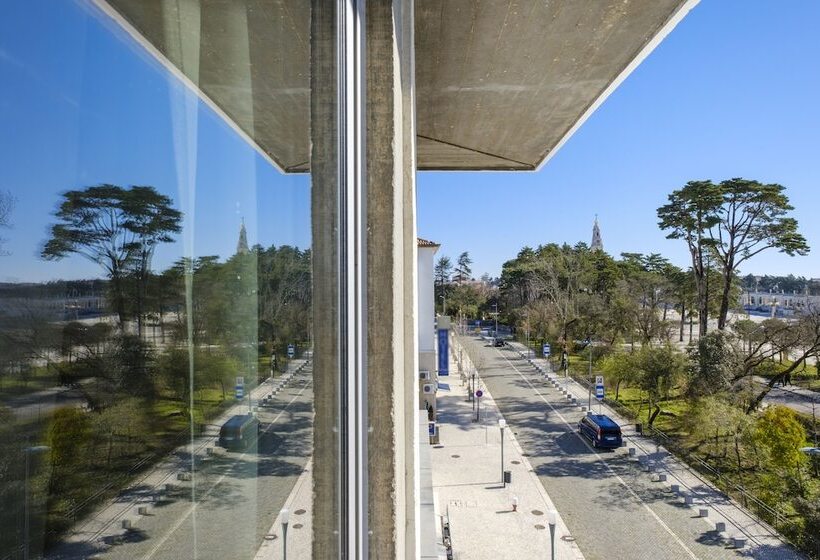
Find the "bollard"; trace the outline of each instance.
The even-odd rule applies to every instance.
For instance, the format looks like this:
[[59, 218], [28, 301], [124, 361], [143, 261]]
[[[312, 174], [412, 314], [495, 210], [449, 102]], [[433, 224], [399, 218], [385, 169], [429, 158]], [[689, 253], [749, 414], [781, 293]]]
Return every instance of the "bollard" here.
[[670, 491], [676, 494], [680, 494], [680, 485], [676, 484], [674, 484], [672, 485]]
[[739, 549], [741, 549], [745, 547], [746, 543], [746, 538], [744, 537], [734, 537], [732, 540], [734, 548]]
[[685, 496], [684, 501], [685, 505], [689, 506], [693, 505], [694, 501], [694, 497], [690, 495], [686, 495], [688, 496]]
[[726, 528], [726, 526], [725, 522], [716, 522], [715, 527], [716, 532], [720, 533], [725, 532]]
[[123, 519], [122, 522], [122, 528], [125, 529], [131, 529], [132, 527], [132, 525], [131, 520], [127, 519]]
[[142, 506], [138, 507], [138, 515], [139, 515], [143, 516], [148, 515], [148, 508], [145, 506]]
[[702, 508], [700, 508], [699, 511], [698, 516], [702, 518], [707, 518], [709, 515], [708, 509]]
[[628, 453], [629, 457], [635, 457], [636, 455], [636, 448], [634, 447], [629, 447], [628, 449]]
[[587, 409], [586, 405], [582, 405], [584, 406], [581, 406], [581, 411], [586, 413]]

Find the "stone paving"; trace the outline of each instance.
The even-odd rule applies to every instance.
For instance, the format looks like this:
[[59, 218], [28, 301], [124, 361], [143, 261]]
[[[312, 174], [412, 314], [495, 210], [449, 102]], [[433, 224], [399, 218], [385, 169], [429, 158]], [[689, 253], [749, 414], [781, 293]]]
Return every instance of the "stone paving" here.
[[[496, 560], [503, 559], [550, 558], [550, 533], [548, 525], [548, 513], [554, 506], [519, 446], [512, 429], [506, 429], [504, 439], [504, 470], [511, 470], [511, 484], [502, 486], [501, 449], [501, 435], [498, 422], [500, 416], [492, 396], [486, 390], [480, 404], [479, 421], [475, 422], [473, 404], [467, 400], [467, 389], [458, 376], [439, 379], [449, 385], [449, 390], [438, 390], [437, 401], [440, 442], [432, 448], [433, 480], [437, 515], [449, 520], [454, 558], [461, 560]], [[559, 512], [556, 529], [556, 560], [579, 560], [583, 558]]]

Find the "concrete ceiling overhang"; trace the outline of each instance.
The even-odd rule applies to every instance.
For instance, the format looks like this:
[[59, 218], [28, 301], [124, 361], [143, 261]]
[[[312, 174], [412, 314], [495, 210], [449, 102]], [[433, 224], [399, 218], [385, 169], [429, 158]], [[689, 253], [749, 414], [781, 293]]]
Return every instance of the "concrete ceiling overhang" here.
[[[415, 9], [417, 136], [418, 169], [426, 170], [534, 170], [544, 163], [699, 0], [517, 0], [478, 2], [474, 0], [416, 0]], [[104, 10], [174, 74], [191, 87], [242, 136], [283, 172], [309, 172], [309, 69], [310, 3], [306, 0], [94, 0]]]

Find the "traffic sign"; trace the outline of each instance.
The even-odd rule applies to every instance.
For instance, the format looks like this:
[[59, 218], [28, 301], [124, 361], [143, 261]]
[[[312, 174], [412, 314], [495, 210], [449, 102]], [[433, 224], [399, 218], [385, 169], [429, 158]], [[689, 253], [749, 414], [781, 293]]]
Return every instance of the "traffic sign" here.
[[288, 344], [287, 351], [288, 358], [293, 359], [295, 356], [295, 346], [292, 344]]
[[596, 385], [595, 394], [596, 392], [596, 398], [600, 401], [604, 399], [604, 386], [602, 385]]
[[547, 343], [544, 343], [542, 347], [542, 352], [544, 357], [547, 358], [550, 356], [551, 352], [551, 345]]
[[244, 376], [237, 376], [235, 386], [235, 399], [239, 400], [243, 399], [244, 395]]
[[595, 382], [596, 386], [599, 385], [603, 386], [604, 382], [604, 378], [603, 375], [596, 375]]
[[479, 389], [475, 391], [475, 395], [477, 398], [481, 398], [483, 395], [483, 391]]

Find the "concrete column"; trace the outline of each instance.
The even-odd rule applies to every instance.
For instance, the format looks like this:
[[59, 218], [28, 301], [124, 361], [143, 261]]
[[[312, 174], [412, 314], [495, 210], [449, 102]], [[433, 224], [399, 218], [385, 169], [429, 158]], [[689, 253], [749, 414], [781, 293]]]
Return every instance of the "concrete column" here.
[[[363, 128], [366, 132], [363, 215], [366, 221], [365, 260], [362, 264], [365, 290], [366, 402], [360, 403], [367, 410], [367, 502], [368, 556], [372, 558], [414, 558], [418, 556], [417, 515], [418, 494], [417, 473], [417, 338], [416, 311], [415, 150], [412, 52], [413, 48], [412, 3], [395, 0], [367, 1], [365, 23], [365, 104]], [[339, 241], [338, 174], [338, 123], [335, 24], [335, 3], [313, 0], [311, 20], [311, 157], [314, 297], [313, 301], [315, 418], [314, 423], [314, 517], [313, 558], [332, 558], [338, 555], [339, 479], [338, 403], [340, 370], [339, 321], [345, 316], [338, 300], [339, 268], [337, 249]]]
[[399, 14], [396, 18], [401, 27], [397, 34], [397, 48], [400, 61], [400, 82], [402, 105], [402, 128], [400, 136], [402, 143], [403, 248], [404, 302], [404, 352], [403, 391], [405, 428], [404, 447], [405, 508], [405, 537], [404, 558], [411, 559], [420, 557], [420, 536], [419, 523], [421, 507], [420, 470], [419, 409], [417, 385], [417, 373], [419, 369], [419, 331], [418, 256], [416, 204], [416, 163], [415, 96], [414, 1], [397, 2]]
[[366, 3], [366, 107], [367, 271], [367, 356], [369, 437], [368, 446], [368, 482], [369, 552], [371, 558], [415, 558], [415, 505], [407, 502], [411, 496], [415, 499], [415, 452], [413, 448], [415, 403], [412, 393], [416, 383], [415, 273], [416, 260], [413, 111], [412, 86], [412, 3], [398, 0], [379, 0]]
[[314, 381], [313, 492], [313, 521], [312, 558], [338, 558], [340, 550], [339, 520], [341, 513], [339, 486], [340, 477], [339, 438], [340, 353], [339, 338], [339, 273], [337, 245], [339, 241], [338, 168], [340, 155], [337, 135], [339, 128], [337, 97], [336, 2], [313, 0], [311, 14], [311, 155], [312, 258], [313, 276]]

